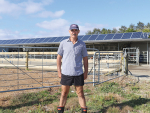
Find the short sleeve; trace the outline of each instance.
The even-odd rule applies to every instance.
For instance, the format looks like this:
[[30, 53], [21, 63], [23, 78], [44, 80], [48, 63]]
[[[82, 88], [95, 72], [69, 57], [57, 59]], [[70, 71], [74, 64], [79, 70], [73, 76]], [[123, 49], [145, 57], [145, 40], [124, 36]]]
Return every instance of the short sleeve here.
[[61, 56], [63, 57], [63, 43], [61, 42], [58, 49], [57, 53]]
[[82, 52], [82, 56], [84, 57], [88, 56], [86, 46], [84, 42]]

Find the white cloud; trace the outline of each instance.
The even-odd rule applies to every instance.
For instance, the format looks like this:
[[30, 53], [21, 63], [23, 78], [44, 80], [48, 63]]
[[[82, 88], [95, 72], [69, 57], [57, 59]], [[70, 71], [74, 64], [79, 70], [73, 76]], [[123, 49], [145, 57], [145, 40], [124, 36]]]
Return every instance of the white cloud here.
[[0, 18], [1, 19], [2, 19], [1, 15]]
[[53, 30], [65, 29], [63, 28], [69, 25], [69, 22], [67, 20], [63, 19], [54, 19], [56, 20], [48, 21], [44, 21], [40, 23], [37, 23], [36, 25], [42, 28]]
[[54, 12], [48, 11], [44, 11], [41, 13], [37, 15], [40, 17], [47, 18], [48, 17], [57, 18], [55, 17], [60, 17], [66, 12], [63, 10], [59, 11], [57, 11], [53, 13]]
[[4, 0], [0, 0], [0, 13], [11, 13], [21, 10], [21, 7], [16, 4], [12, 3], [8, 3], [10, 2]]
[[118, 30], [120, 30], [118, 29], [122, 27], [120, 26], [116, 26], [118, 27], [112, 27], [114, 28]]
[[[66, 21], [68, 20], [60, 19], [56, 19], [51, 21], [46, 21], [39, 23], [35, 24], [38, 26], [45, 29], [49, 29], [51, 31], [47, 33], [48, 32], [45, 32], [41, 31], [36, 34], [44, 35], [45, 33], [45, 35], [54, 36], [69, 36], [68, 29], [69, 31], [70, 22]], [[83, 25], [78, 24], [80, 29], [80, 34], [78, 35], [85, 35], [85, 33], [89, 30], [94, 30], [92, 29], [97, 28], [101, 29], [108, 26], [109, 25], [98, 24], [94, 24], [86, 23]]]
[[41, 3], [36, 3], [31, 1], [27, 1], [27, 2], [20, 3], [19, 6], [23, 6], [22, 7], [26, 14], [28, 14], [35, 13], [39, 11], [44, 10], [43, 8], [43, 4]]
[[35, 35], [29, 35], [31, 34], [27, 35], [23, 35], [19, 33], [21, 32], [17, 31], [13, 31], [0, 29], [0, 40], [4, 40], [13, 39], [17, 39], [28, 38], [35, 37]]
[[81, 27], [79, 24], [80, 30], [80, 34], [83, 35], [88, 31], [90, 30], [91, 32], [94, 28], [98, 28], [101, 29], [107, 27], [109, 25], [99, 24], [95, 24], [85, 23], [85, 25], [81, 25]]
[[54, 1], [52, 0], [43, 0], [41, 1], [43, 5], [48, 5], [52, 3]]
[[15, 13], [15, 14], [19, 14], [20, 12], [23, 13], [29, 14], [39, 12], [37, 11], [41, 11], [44, 10], [44, 6], [47, 5], [48, 5], [54, 1], [52, 0], [44, 0], [40, 2], [34, 2], [31, 0], [29, 0], [25, 2], [17, 3], [15, 4], [5, 0], [0, 0], [0, 13], [4, 13], [11, 14], [11, 15]]
[[[51, 37], [64, 36], [68, 36], [70, 35], [68, 31], [69, 30], [70, 22], [64, 19], [63, 19], [59, 18], [61, 19], [56, 19], [49, 21], [44, 21], [40, 23], [35, 24], [39, 27], [46, 29], [50, 30], [49, 31], [45, 30], [47, 31], [41, 30], [36, 32], [36, 33], [34, 32], [30, 34], [22, 34], [22, 31], [16, 31], [4, 30], [0, 29], [0, 36], [2, 40], [5, 39], [15, 39], [28, 38], [32, 38], [47, 37]], [[93, 30], [95, 28], [100, 28], [100, 29], [108, 27], [106, 26], [108, 25], [98, 24], [92, 24], [86, 23], [84, 24], [78, 24], [80, 29], [80, 34], [78, 35], [85, 35], [85, 33], [89, 30]]]

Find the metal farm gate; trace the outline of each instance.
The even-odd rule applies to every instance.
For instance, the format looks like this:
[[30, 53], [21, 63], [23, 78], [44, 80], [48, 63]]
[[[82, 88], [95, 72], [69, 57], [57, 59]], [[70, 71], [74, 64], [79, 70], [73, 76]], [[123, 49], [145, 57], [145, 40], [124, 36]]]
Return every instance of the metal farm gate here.
[[122, 51], [115, 52], [111, 51], [113, 52], [95, 52], [95, 54], [93, 56], [93, 86], [101, 83], [109, 81], [113, 79], [115, 79], [124, 75], [127, 74], [127, 69], [128, 71], [127, 65], [128, 67], [127, 62], [126, 55], [121, 52]]
[[[2, 52], [0, 52], [0, 93], [7, 92], [18, 91], [34, 89], [48, 88], [51, 87], [60, 87], [60, 78], [58, 78], [57, 71], [57, 67], [56, 62], [57, 52], [53, 52], [54, 50], [57, 51], [57, 47], [5, 47], [7, 49], [10, 48], [14, 48], [15, 52], [6, 52], [4, 48]], [[88, 52], [89, 64], [89, 70], [88, 77], [85, 81], [85, 84], [91, 84], [95, 85], [103, 82], [117, 78], [124, 75], [125, 71], [125, 67], [127, 67], [125, 63], [126, 62], [123, 55], [123, 52], [100, 52], [90, 51]], [[93, 50], [95, 49], [90, 49]]]
[[128, 61], [130, 64], [134, 64], [139, 65], [139, 59], [140, 53], [139, 48], [133, 47], [129, 48], [123, 48], [123, 52], [128, 54]]
[[149, 65], [150, 65], [150, 46], [148, 51], [149, 51], [148, 53], [149, 59]]

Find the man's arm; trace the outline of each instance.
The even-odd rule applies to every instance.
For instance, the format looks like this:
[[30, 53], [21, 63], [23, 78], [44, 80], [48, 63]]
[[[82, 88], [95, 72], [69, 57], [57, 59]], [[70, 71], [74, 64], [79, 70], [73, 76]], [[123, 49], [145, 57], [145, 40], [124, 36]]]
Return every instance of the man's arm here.
[[84, 81], [87, 77], [88, 71], [88, 57], [86, 56], [87, 57], [83, 57], [84, 70]]
[[62, 55], [61, 57], [58, 53], [57, 58], [57, 65], [58, 77], [61, 78], [61, 63]]

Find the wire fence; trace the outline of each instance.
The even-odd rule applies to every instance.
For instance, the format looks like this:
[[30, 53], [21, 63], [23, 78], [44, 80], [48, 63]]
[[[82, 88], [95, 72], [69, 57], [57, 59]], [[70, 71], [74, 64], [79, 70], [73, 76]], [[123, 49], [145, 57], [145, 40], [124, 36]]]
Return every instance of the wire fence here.
[[[58, 48], [48, 47], [15, 47], [17, 51], [18, 52], [0, 52], [0, 93], [25, 90], [36, 89], [54, 87], [60, 87], [60, 78], [58, 78], [57, 71], [57, 67], [56, 62], [57, 52], [53, 52], [58, 50]], [[122, 52], [105, 52], [93, 51], [97, 49], [92, 49], [90, 48], [88, 52], [89, 63], [89, 67], [88, 77], [85, 81], [85, 84], [91, 84], [95, 85], [118, 77], [124, 75], [125, 69], [125, 64], [123, 61], [124, 57]], [[51, 52], [47, 52], [50, 50], [49, 49], [54, 51]], [[15, 48], [13, 47], [4, 47], [7, 48]], [[41, 51], [38, 50], [40, 49]]]
[[95, 54], [93, 56], [93, 86], [110, 80], [120, 77], [124, 75], [125, 75], [127, 65], [125, 64], [127, 63], [125, 58], [127, 57], [122, 53], [124, 52], [116, 52], [95, 52]]

